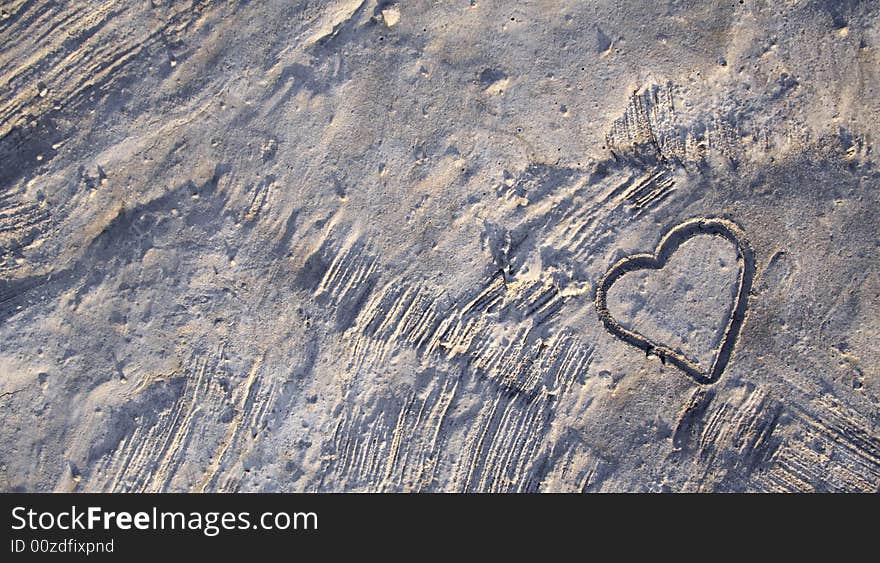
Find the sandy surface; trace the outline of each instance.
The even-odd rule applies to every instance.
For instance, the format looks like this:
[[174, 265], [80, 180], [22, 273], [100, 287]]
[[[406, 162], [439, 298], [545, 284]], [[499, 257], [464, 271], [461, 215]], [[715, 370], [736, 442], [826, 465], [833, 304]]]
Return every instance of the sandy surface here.
[[[9, 0], [0, 15], [0, 490], [27, 491], [876, 491], [880, 488], [880, 190], [875, 136], [880, 126], [880, 6], [873, 2], [640, 2], [110, 1]], [[595, 305], [597, 287], [611, 267], [629, 255], [654, 252], [666, 233], [692, 218], [723, 218], [740, 227], [754, 253], [753, 283], [718, 380], [701, 384], [662, 355], [624, 341], [604, 325]], [[738, 245], [720, 236], [700, 235], [683, 242], [661, 267], [628, 272], [608, 289], [608, 311], [620, 325], [708, 370], [723, 346], [743, 264]]]

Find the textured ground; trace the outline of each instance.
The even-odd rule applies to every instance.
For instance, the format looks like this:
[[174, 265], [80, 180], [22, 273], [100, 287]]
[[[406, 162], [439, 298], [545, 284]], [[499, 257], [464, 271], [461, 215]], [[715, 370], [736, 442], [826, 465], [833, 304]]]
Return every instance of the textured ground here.
[[[7, 1], [0, 16], [0, 490], [39, 491], [879, 491], [880, 482], [880, 174], [875, 143], [880, 121], [880, 7], [873, 1], [723, 2], [258, 1]], [[594, 304], [596, 288], [611, 265], [631, 253], [651, 253], [668, 230], [693, 217], [722, 217], [739, 224], [755, 253], [754, 283], [730, 360], [717, 382], [702, 386], [667, 361], [620, 340], [603, 326]], [[721, 237], [700, 236], [683, 243], [662, 269], [628, 273], [610, 288], [609, 310], [619, 322], [708, 367], [720, 345], [736, 291], [738, 248]]]

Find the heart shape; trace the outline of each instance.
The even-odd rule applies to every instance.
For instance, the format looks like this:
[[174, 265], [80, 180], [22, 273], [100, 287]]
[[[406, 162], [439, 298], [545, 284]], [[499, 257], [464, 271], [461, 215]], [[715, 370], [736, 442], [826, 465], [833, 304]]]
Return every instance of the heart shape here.
[[[748, 298], [755, 272], [755, 257], [742, 229], [732, 221], [721, 218], [695, 218], [680, 224], [670, 230], [661, 240], [653, 254], [637, 254], [628, 256], [615, 263], [607, 272], [596, 290], [595, 305], [600, 318], [607, 329], [624, 341], [643, 350], [648, 354], [655, 354], [664, 362], [668, 360], [700, 384], [708, 384], [716, 382], [728, 363], [745, 317]], [[698, 235], [710, 235], [723, 237], [737, 246], [737, 260], [740, 266], [734, 305], [725, 325], [725, 329], [710, 369], [705, 371], [696, 363], [669, 347], [653, 341], [640, 333], [625, 328], [610, 314], [607, 304], [607, 294], [612, 285], [625, 274], [639, 270], [660, 270], [684, 242]]]

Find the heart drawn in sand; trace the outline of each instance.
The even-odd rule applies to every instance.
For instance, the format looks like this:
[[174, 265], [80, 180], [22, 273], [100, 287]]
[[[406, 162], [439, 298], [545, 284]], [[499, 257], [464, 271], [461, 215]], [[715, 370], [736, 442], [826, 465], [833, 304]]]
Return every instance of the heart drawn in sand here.
[[[748, 298], [755, 272], [755, 261], [754, 254], [741, 228], [731, 221], [719, 218], [697, 218], [685, 222], [671, 229], [662, 239], [652, 254], [636, 254], [625, 257], [612, 266], [604, 276], [596, 291], [595, 304], [600, 318], [609, 331], [626, 342], [660, 358], [664, 362], [668, 360], [700, 384], [710, 384], [718, 380], [730, 358], [745, 317]], [[711, 235], [725, 238], [736, 246], [739, 269], [734, 300], [711, 365], [707, 370], [682, 354], [633, 330], [623, 327], [609, 312], [607, 302], [608, 291], [614, 283], [627, 273], [639, 270], [661, 270], [683, 243], [699, 235]]]

